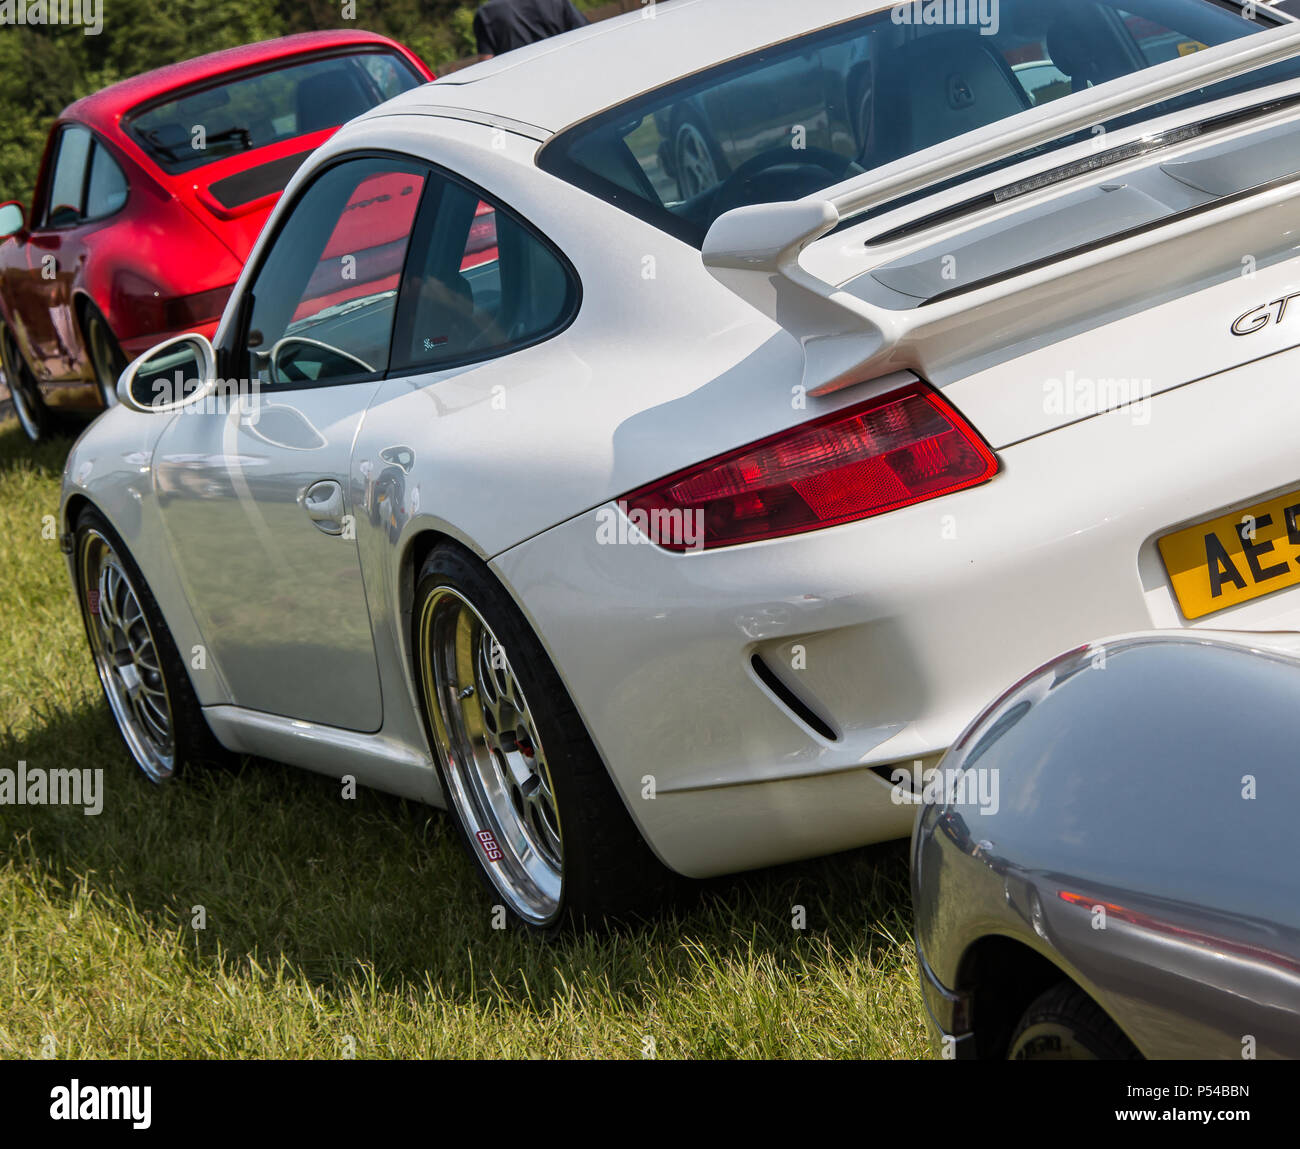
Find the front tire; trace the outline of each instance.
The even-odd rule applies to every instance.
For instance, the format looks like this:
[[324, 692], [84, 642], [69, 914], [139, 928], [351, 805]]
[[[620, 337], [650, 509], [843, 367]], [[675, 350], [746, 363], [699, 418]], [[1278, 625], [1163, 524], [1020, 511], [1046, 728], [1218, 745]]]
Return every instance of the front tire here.
[[1042, 994], [1028, 1007], [1009, 1043], [1008, 1060], [1140, 1060], [1140, 1053], [1119, 1028], [1089, 996], [1071, 982], [1063, 981]]
[[151, 781], [161, 784], [189, 765], [221, 763], [231, 758], [211, 734], [174, 641], [150, 589], [119, 538], [99, 512], [87, 507], [79, 516], [74, 531], [76, 590], [91, 651], [108, 706], [134, 761]]
[[672, 878], [645, 844], [623, 804], [556, 671], [518, 609], [478, 559], [451, 543], [434, 547], [419, 573], [413, 613], [418, 680], [428, 729], [444, 791], [464, 845], [479, 872], [516, 921], [549, 936], [564, 924], [595, 925], [605, 918], [639, 914], [664, 903]]

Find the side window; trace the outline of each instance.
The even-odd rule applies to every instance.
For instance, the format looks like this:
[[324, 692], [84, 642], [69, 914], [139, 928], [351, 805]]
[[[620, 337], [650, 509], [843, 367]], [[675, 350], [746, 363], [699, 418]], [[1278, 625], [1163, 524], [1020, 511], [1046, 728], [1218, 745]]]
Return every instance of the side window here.
[[501, 354], [546, 337], [567, 322], [576, 303], [578, 287], [571, 274], [549, 245], [510, 213], [481, 199], [479, 195], [450, 180], [431, 177], [435, 182], [422, 210], [403, 287], [392, 358], [393, 369], [428, 369]]
[[66, 227], [76, 223], [82, 218], [86, 171], [93, 137], [88, 129], [76, 125], [63, 128], [58, 140], [44, 222], [48, 227]]
[[90, 180], [87, 193], [85, 216], [89, 221], [112, 215], [126, 203], [128, 188], [126, 177], [117, 163], [102, 144], [96, 143], [91, 164]]
[[296, 384], [376, 377], [387, 370], [399, 282], [426, 176], [420, 168], [396, 160], [369, 158], [346, 161], [325, 171], [298, 199], [272, 245], [251, 288], [252, 302], [246, 329], [247, 378], [270, 384]]

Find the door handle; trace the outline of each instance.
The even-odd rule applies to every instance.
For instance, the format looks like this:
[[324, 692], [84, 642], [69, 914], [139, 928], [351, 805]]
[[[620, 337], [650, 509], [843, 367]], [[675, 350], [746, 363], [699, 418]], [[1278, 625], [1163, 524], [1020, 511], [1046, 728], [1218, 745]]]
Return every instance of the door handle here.
[[329, 535], [341, 535], [344, 530], [344, 501], [342, 484], [334, 480], [322, 480], [311, 485], [304, 494], [302, 501], [308, 516], [319, 530]]

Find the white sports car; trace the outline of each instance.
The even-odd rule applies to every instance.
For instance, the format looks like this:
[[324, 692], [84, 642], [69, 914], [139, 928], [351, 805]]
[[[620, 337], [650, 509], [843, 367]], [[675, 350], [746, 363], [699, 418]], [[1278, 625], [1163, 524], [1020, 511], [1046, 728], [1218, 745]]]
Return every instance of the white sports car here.
[[297, 172], [244, 270], [213, 342], [182, 336], [134, 362], [118, 384], [123, 403], [93, 424], [68, 457], [62, 509], [65, 546], [104, 691], [135, 759], [154, 780], [226, 751], [278, 759], [449, 808], [498, 900], [534, 928], [652, 907], [673, 872], [699, 878], [906, 836], [915, 812], [894, 771], [934, 763], [992, 694], [1046, 659], [1095, 635], [1143, 629], [1300, 630], [1300, 27], [1269, 9], [1214, 0], [1010, 0], [886, 5], [855, 0], [677, 0], [493, 59], [401, 96], [344, 127]]

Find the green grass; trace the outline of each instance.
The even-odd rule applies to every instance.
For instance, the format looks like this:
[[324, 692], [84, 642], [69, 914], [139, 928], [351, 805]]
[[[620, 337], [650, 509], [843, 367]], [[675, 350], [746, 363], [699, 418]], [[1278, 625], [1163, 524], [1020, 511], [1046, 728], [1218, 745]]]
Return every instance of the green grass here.
[[[648, 926], [544, 944], [513, 930], [493, 930], [490, 903], [441, 812], [365, 790], [346, 802], [336, 782], [261, 760], [154, 788], [129, 763], [95, 681], [57, 542], [42, 539], [42, 516], [55, 513], [65, 441], [32, 450], [12, 421], [0, 425], [0, 619], [0, 766], [103, 768], [106, 792], [103, 814], [87, 818], [78, 807], [0, 806], [0, 1057], [166, 1058], [243, 1057], [645, 1057], [732, 1057], [916, 1057], [926, 1052], [911, 946], [905, 851], [894, 845], [712, 882]], [[791, 928], [795, 905], [806, 907], [807, 929]], [[206, 929], [192, 928], [195, 906], [206, 912]]]

